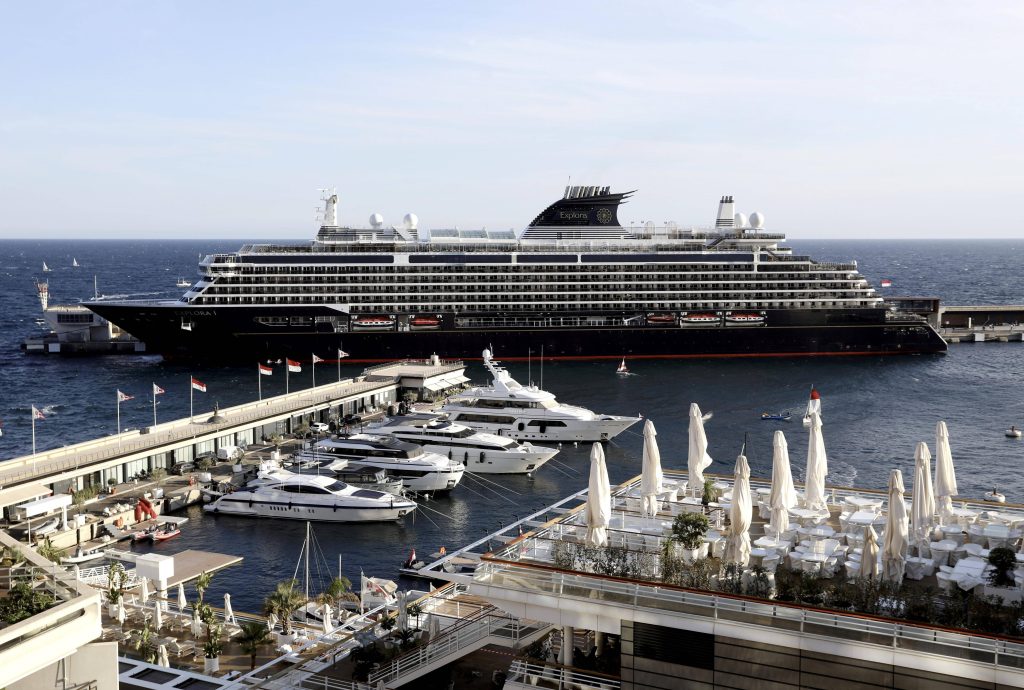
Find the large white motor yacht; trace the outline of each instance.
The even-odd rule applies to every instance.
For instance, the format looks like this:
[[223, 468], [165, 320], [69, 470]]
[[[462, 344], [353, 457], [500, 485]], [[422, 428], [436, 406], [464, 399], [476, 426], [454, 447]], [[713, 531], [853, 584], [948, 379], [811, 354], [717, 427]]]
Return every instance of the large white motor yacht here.
[[514, 380], [506, 370], [493, 360], [490, 350], [483, 350], [483, 363], [493, 378], [491, 385], [472, 388], [448, 401], [441, 409], [451, 421], [480, 430], [487, 431], [523, 440], [540, 440], [564, 442], [593, 442], [610, 440], [639, 421], [639, 417], [605, 415], [580, 407], [559, 403], [552, 393], [542, 390], [534, 385], [524, 386]]
[[558, 453], [558, 449], [533, 445], [529, 442], [520, 443], [513, 438], [475, 430], [467, 426], [449, 421], [432, 414], [413, 414], [394, 418], [372, 428], [374, 433], [385, 434], [420, 445], [427, 451], [437, 453], [464, 462], [467, 471], [474, 473], [513, 474], [528, 474], [539, 468]]
[[260, 471], [258, 477], [243, 489], [222, 495], [203, 507], [208, 512], [248, 516], [330, 522], [390, 521], [399, 519], [415, 510], [417, 506], [413, 501], [384, 492], [353, 487], [332, 477], [298, 474], [279, 469]]
[[466, 467], [460, 460], [426, 451], [418, 445], [390, 437], [373, 434], [362, 433], [326, 439], [318, 442], [311, 448], [295, 453], [295, 460], [310, 461], [324, 470], [336, 471], [353, 471], [354, 467], [384, 469], [390, 477], [402, 480], [405, 489], [412, 492], [432, 492], [453, 490], [461, 480]]

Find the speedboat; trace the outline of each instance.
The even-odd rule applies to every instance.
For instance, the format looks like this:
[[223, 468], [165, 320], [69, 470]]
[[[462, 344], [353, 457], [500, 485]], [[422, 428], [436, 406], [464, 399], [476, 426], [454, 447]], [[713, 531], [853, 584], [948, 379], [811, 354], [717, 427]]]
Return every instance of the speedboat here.
[[535, 471], [558, 453], [558, 449], [533, 445], [528, 442], [520, 443], [512, 438], [475, 430], [467, 426], [446, 420], [432, 414], [398, 417], [371, 428], [374, 433], [384, 434], [420, 445], [426, 451], [443, 455], [463, 462], [467, 471], [478, 473], [509, 474], [523, 474]]
[[416, 509], [416, 504], [410, 500], [383, 492], [353, 487], [332, 477], [298, 474], [279, 469], [263, 469], [247, 487], [222, 496], [203, 507], [207, 512], [246, 516], [328, 522], [361, 522], [398, 520]]
[[406, 489], [413, 492], [432, 492], [453, 490], [461, 480], [466, 467], [461, 461], [436, 453], [426, 451], [418, 445], [392, 437], [365, 433], [320, 440], [312, 448], [303, 450], [295, 454], [295, 460], [312, 461], [319, 471], [327, 470], [333, 473], [347, 467], [349, 463], [367, 468], [384, 469], [391, 477], [401, 479]]
[[1008, 438], [1018, 439], [1021, 438], [1022, 434], [1021, 430], [1011, 425], [1011, 427], [1005, 431], [1005, 436]]
[[788, 411], [784, 411], [779, 413], [772, 413], [766, 412], [762, 413], [761, 418], [762, 420], [771, 421], [783, 421], [787, 422], [791, 420], [792, 416], [792, 413]]
[[154, 543], [168, 540], [181, 534], [180, 528], [175, 524], [166, 523], [159, 526], [158, 529], [150, 534], [150, 538]]
[[102, 558], [105, 556], [105, 552], [100, 548], [89, 550], [83, 550], [79, 546], [74, 555], [61, 557], [61, 565], [74, 565], [83, 563]]
[[525, 386], [514, 380], [506, 370], [493, 360], [490, 350], [483, 350], [483, 364], [493, 377], [491, 385], [472, 388], [449, 400], [440, 410], [452, 421], [476, 429], [512, 437], [521, 440], [543, 440], [565, 442], [593, 442], [610, 440], [639, 421], [639, 417], [605, 415], [580, 407], [559, 403], [553, 394], [533, 385]]

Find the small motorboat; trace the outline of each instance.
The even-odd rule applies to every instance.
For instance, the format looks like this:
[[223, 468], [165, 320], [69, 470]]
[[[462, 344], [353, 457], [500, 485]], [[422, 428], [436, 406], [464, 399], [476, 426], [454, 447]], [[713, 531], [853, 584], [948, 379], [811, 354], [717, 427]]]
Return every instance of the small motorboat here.
[[792, 413], [789, 411], [784, 411], [777, 413], [763, 412], [760, 419], [767, 421], [780, 421], [789, 422], [792, 417]]
[[620, 363], [616, 371], [617, 374], [622, 375], [627, 375], [630, 373], [626, 365], [624, 357]]
[[181, 530], [177, 525], [171, 524], [165, 524], [151, 534], [151, 538], [154, 543], [168, 540], [181, 534]]
[[133, 542], [137, 542], [149, 540], [152, 538], [152, 534], [156, 532], [158, 528], [155, 524], [145, 529], [134, 532], [131, 537]]
[[106, 555], [101, 549], [96, 549], [85, 551], [79, 548], [74, 555], [62, 557], [60, 562], [65, 565], [75, 565], [102, 558]]
[[1006, 497], [994, 488], [991, 492], [987, 492], [984, 494], [985, 500], [993, 502], [1002, 503], [1006, 503]]
[[1014, 426], [1012, 426], [1004, 432], [1007, 438], [1018, 439], [1022, 438], [1022, 431]]
[[880, 286], [884, 288], [892, 287], [893, 283], [894, 282], [890, 279], [882, 279], [880, 282]]
[[33, 530], [33, 533], [38, 536], [44, 536], [52, 533], [56, 531], [60, 523], [60, 517], [53, 517], [42, 524]]

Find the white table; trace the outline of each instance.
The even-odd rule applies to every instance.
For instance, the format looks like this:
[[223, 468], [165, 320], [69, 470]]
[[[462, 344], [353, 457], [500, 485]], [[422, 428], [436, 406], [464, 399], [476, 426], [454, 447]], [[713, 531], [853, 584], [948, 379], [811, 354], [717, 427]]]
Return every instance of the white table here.
[[941, 541], [931, 543], [930, 547], [935, 565], [947, 565], [950, 553], [956, 549], [959, 545], [956, 541], [950, 539], [946, 539]]
[[822, 525], [820, 526], [806, 528], [802, 528], [804, 533], [815, 539], [824, 539], [834, 537], [835, 531], [830, 525]]
[[970, 524], [976, 521], [979, 514], [978, 511], [962, 507], [952, 509], [952, 515], [956, 517], [961, 524]]
[[821, 518], [825, 518], [828, 516], [821, 511], [803, 508], [789, 508], [789, 514], [797, 518], [797, 519], [802, 525], [806, 522], [812, 522], [816, 519]]
[[871, 508], [875, 508], [880, 509], [883, 504], [883, 500], [879, 498], [873, 498], [858, 496], [846, 496], [843, 501], [861, 510]]
[[915, 580], [920, 580], [933, 574], [935, 566], [933, 560], [926, 558], [911, 556], [906, 559], [906, 563], [905, 574], [908, 579]]
[[863, 527], [873, 524], [880, 516], [877, 512], [862, 510], [851, 514], [847, 520], [847, 524]]

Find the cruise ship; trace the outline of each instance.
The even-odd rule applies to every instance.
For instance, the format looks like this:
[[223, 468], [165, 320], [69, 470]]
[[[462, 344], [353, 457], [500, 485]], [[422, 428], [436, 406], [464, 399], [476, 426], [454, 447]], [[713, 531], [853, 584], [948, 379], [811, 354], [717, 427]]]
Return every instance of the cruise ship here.
[[86, 306], [168, 358], [249, 360], [253, 357], [332, 358], [342, 349], [356, 362], [388, 361], [433, 352], [455, 357], [475, 357], [492, 342], [501, 340], [506, 361], [538, 354], [559, 359], [646, 357], [910, 354], [944, 352], [946, 343], [921, 317], [890, 311], [853, 262], [819, 262], [784, 245], [785, 235], [766, 231], [762, 213], [737, 214], [732, 196], [721, 197], [714, 228], [684, 228], [674, 224], [627, 227], [619, 224], [619, 208], [634, 192], [612, 192], [608, 186], [571, 186], [522, 230], [423, 230], [414, 214], [407, 214], [401, 226], [385, 227], [380, 214], [372, 214], [369, 228], [342, 227], [337, 224], [337, 194], [325, 195], [322, 226], [313, 242], [293, 245], [250, 244], [233, 253], [208, 255], [200, 263], [199, 278], [179, 300], [97, 301]]

